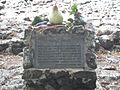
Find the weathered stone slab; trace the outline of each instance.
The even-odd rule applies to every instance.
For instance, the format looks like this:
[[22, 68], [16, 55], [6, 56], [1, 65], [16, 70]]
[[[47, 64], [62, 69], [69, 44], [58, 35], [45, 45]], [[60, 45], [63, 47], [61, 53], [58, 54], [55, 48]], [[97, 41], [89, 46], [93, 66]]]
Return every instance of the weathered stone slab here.
[[83, 68], [84, 66], [85, 59], [84, 56], [85, 51], [84, 48], [84, 37], [83, 39], [82, 35], [67, 34], [51, 35], [43, 35], [37, 34], [34, 36], [32, 37], [35, 37], [32, 42], [33, 42], [34, 47], [33, 45], [34, 58], [35, 58], [33, 62], [33, 67], [38, 68], [81, 68], [79, 67]]

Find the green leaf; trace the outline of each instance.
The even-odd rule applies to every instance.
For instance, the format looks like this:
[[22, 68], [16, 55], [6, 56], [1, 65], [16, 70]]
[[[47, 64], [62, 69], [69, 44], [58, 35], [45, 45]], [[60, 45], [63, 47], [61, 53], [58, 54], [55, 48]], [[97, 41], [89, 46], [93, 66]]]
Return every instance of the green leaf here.
[[36, 25], [38, 23], [42, 21], [42, 20], [40, 16], [36, 16], [33, 21], [32, 24], [32, 25]]
[[75, 3], [73, 3], [72, 7], [71, 5], [71, 10], [70, 15], [73, 14], [75, 14], [77, 10], [77, 6], [79, 6]]

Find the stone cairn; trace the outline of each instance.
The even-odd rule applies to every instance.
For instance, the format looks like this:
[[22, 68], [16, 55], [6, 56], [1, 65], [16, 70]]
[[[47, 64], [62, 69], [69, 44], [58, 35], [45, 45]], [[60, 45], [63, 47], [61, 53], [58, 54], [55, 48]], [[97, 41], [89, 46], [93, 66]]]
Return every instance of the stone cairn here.
[[26, 46], [24, 49], [24, 60], [23, 67], [24, 65], [24, 70], [22, 78], [24, 79], [25, 83], [25, 85], [24, 90], [94, 90], [96, 87], [96, 79], [97, 79], [95, 70], [97, 67], [95, 60], [96, 60], [96, 57], [94, 53], [94, 33], [93, 29], [90, 24], [88, 26], [87, 23], [84, 27], [81, 25], [74, 25], [71, 30], [67, 31], [65, 26], [63, 25], [56, 25], [50, 26], [46, 25], [42, 25], [35, 28], [29, 28], [25, 33], [25, 40]]

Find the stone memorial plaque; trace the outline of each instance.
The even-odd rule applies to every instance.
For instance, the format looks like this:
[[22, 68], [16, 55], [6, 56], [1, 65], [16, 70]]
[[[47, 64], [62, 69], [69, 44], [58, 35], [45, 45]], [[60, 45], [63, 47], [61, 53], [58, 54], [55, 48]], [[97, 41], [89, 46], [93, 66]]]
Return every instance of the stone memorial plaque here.
[[[80, 25], [76, 25], [71, 28], [71, 30], [66, 30], [66, 27], [59, 25], [42, 25], [35, 27], [31, 27], [27, 30], [25, 30], [25, 40], [26, 48], [25, 46], [24, 51], [23, 66], [24, 70], [22, 78], [23, 78], [25, 83], [25, 87], [24, 90], [74, 90], [94, 90], [96, 87], [96, 83], [97, 77], [95, 71], [97, 67], [97, 65], [95, 61], [96, 60], [96, 56], [94, 52], [94, 39], [95, 41], [94, 35], [94, 31], [91, 30], [91, 28], [86, 29], [86, 26], [84, 27]], [[43, 79], [43, 75], [44, 77], [45, 75], [44, 80]]]
[[84, 56], [84, 39], [81, 35], [67, 34], [61, 34], [55, 35], [57, 34], [48, 35], [36, 34], [35, 37], [32, 42], [33, 42], [33, 50], [34, 54], [33, 67], [38, 68], [42, 68], [40, 69], [47, 68], [57, 68], [55, 69], [64, 68], [83, 68], [84, 66], [85, 61]]

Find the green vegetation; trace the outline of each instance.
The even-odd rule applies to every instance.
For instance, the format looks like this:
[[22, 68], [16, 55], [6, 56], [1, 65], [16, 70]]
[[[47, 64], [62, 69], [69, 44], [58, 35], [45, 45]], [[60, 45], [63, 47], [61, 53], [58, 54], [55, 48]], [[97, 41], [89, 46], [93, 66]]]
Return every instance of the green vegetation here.
[[77, 11], [77, 6], [79, 6], [75, 3], [71, 6], [71, 10], [70, 15], [72, 15], [73, 14], [74, 16]]
[[32, 25], [36, 25], [37, 23], [42, 22], [42, 20], [41, 16], [36, 16], [33, 21], [32, 24]]

